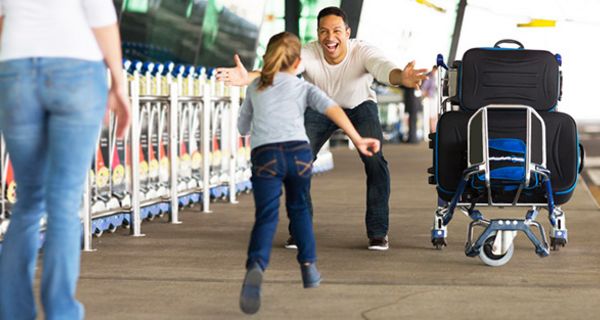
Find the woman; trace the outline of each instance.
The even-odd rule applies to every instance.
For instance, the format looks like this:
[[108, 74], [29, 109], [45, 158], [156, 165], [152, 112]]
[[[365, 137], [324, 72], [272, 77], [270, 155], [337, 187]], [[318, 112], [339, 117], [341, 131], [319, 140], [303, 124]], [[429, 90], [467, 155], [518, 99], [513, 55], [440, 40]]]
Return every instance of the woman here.
[[[33, 284], [42, 214], [47, 213], [41, 285], [41, 299], [47, 319], [82, 319], [84, 315], [83, 307], [75, 298], [76, 284], [79, 273], [81, 241], [81, 224], [79, 213], [86, 173], [90, 165], [104, 114], [107, 106], [115, 112], [119, 122], [117, 130], [120, 137], [124, 137], [129, 121], [129, 101], [124, 91], [119, 36], [114, 7], [111, 0], [0, 0], [0, 127], [14, 168], [18, 200], [14, 207], [0, 256], [0, 319], [35, 319], [37, 314], [34, 299]], [[112, 84], [109, 92], [107, 86], [107, 66], [110, 71]]]

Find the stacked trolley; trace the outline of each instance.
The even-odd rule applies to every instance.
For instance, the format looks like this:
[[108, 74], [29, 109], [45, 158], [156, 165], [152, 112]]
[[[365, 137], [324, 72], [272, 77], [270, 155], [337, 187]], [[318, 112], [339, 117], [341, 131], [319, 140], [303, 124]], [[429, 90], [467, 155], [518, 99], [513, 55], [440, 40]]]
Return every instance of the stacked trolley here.
[[[512, 40], [501, 40], [492, 48], [476, 48], [468, 50], [461, 61], [455, 61], [450, 69], [445, 65], [442, 57], [438, 55], [438, 66], [447, 70], [441, 79], [440, 116], [436, 133], [432, 134], [430, 147], [434, 150], [433, 167], [429, 169], [430, 183], [436, 185], [440, 205], [435, 212], [431, 243], [439, 250], [446, 245], [447, 228], [457, 207], [473, 220], [469, 225], [465, 252], [468, 257], [479, 256], [484, 263], [497, 267], [508, 262], [514, 252], [513, 240], [519, 230], [525, 233], [534, 245], [536, 253], [542, 257], [549, 255], [550, 248], [557, 250], [567, 243], [568, 235], [565, 223], [565, 214], [559, 207], [571, 198], [583, 161], [583, 150], [578, 141], [576, 124], [570, 116], [556, 111], [561, 95], [561, 57], [546, 51], [524, 49], [519, 42]], [[504, 218], [486, 220], [479, 208], [484, 206], [493, 207], [528, 207], [525, 219]], [[535, 220], [541, 209], [547, 210], [551, 231], [549, 244], [542, 225]], [[500, 48], [503, 43], [517, 44], [518, 48]], [[474, 227], [484, 228], [474, 241]]]
[[129, 227], [133, 236], [141, 236], [141, 222], [168, 215], [171, 223], [179, 224], [178, 209], [201, 203], [203, 212], [210, 212], [210, 202], [220, 198], [235, 203], [238, 192], [250, 191], [249, 172], [249, 160], [246, 156], [245, 145], [237, 142], [245, 138], [238, 135], [235, 127], [240, 101], [239, 88], [225, 91], [224, 86], [209, 78], [204, 69], [186, 65], [144, 63], [125, 61], [124, 66], [127, 72], [128, 88], [132, 104], [132, 122], [129, 136], [124, 141], [116, 140], [114, 119], [102, 130], [90, 180], [89, 196], [84, 197], [83, 218], [84, 226], [84, 249], [91, 249], [91, 234], [99, 236], [106, 230], [113, 231], [120, 226]]

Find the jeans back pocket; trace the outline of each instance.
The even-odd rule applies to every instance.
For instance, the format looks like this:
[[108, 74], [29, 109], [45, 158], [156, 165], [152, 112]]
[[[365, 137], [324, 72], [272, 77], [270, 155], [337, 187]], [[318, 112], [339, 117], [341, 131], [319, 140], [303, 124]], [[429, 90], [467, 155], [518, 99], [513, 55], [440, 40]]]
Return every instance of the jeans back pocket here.
[[313, 161], [313, 155], [311, 151], [309, 146], [307, 144], [307, 147], [294, 152], [294, 161], [298, 176], [306, 177], [310, 177], [312, 173]]
[[265, 178], [274, 177], [278, 175], [278, 163], [277, 150], [273, 149], [265, 149], [261, 150], [257, 150], [251, 157], [252, 169], [252, 175], [257, 177], [261, 177]]

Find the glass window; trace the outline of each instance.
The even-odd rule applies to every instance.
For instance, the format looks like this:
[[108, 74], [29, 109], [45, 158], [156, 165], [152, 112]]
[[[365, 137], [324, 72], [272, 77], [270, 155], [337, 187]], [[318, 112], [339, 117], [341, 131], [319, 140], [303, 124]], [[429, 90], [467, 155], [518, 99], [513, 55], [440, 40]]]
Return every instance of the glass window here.
[[262, 22], [265, 0], [256, 0], [245, 2], [230, 0], [115, 0], [116, 7], [120, 8], [119, 15], [124, 55], [128, 58], [149, 61], [184, 63], [211, 67], [231, 64], [233, 54], [238, 53], [245, 64], [252, 65], [256, 57], [256, 49], [260, 26]]

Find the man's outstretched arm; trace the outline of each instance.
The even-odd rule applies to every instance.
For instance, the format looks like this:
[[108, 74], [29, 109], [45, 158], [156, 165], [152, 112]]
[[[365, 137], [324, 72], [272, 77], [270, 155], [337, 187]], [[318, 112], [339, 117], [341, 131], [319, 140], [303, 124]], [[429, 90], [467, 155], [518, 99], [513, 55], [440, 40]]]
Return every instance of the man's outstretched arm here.
[[373, 46], [363, 42], [358, 43], [358, 48], [362, 57], [365, 68], [380, 82], [391, 85], [398, 86], [400, 85], [411, 88], [419, 88], [423, 80], [427, 78], [428, 69], [415, 69], [415, 60], [407, 64], [403, 70], [399, 68], [391, 61], [387, 58], [381, 50]]
[[252, 71], [248, 72], [241, 62], [239, 57], [236, 53], [234, 56], [235, 67], [228, 68], [220, 67], [216, 68], [216, 78], [220, 81], [224, 81], [226, 85], [242, 86], [247, 85], [255, 79], [260, 76], [260, 71]]
[[400, 85], [411, 88], [419, 89], [421, 85], [423, 80], [427, 79], [428, 69], [414, 69], [415, 62], [413, 61], [408, 63], [404, 69], [405, 70], [398, 69], [394, 69], [390, 71], [389, 78], [390, 84], [395, 85]]

